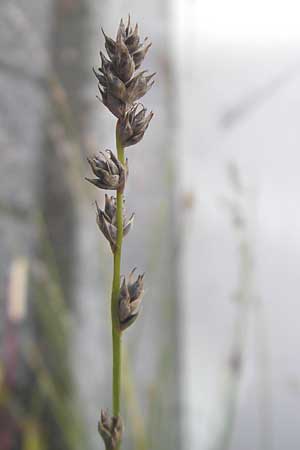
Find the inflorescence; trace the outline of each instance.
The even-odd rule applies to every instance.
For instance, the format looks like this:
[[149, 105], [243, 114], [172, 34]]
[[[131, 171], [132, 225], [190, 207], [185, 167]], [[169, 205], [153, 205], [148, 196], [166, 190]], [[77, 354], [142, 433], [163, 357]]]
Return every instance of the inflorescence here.
[[[87, 159], [95, 178], [85, 178], [91, 183], [100, 189], [116, 191], [117, 197], [105, 194], [105, 202], [103, 210], [96, 204], [97, 213], [96, 217], [98, 226], [109, 243], [114, 256], [119, 252], [119, 259], [121, 254], [120, 245], [118, 241], [118, 224], [122, 229], [121, 240], [131, 229], [134, 218], [134, 213], [127, 220], [124, 202], [122, 194], [124, 190], [128, 175], [128, 159], [120, 161], [119, 154], [119, 146], [124, 153], [124, 148], [134, 145], [141, 141], [153, 116], [152, 112], [147, 113], [147, 109], [139, 101], [149, 90], [152, 86], [155, 73], [150, 74], [145, 70], [139, 70], [142, 63], [151, 45], [147, 37], [142, 41], [140, 37], [137, 24], [132, 28], [129, 16], [127, 25], [121, 20], [115, 40], [109, 37], [103, 32], [107, 57], [100, 51], [101, 65], [97, 70], [93, 69], [95, 75], [98, 81], [98, 86], [100, 93], [99, 99], [117, 119], [116, 129], [118, 157], [110, 150], [105, 150]], [[134, 279], [135, 268], [126, 279], [118, 280], [117, 317], [117, 323], [118, 333], [121, 333], [133, 323], [137, 318], [144, 291], [144, 275], [139, 275]], [[106, 411], [102, 411], [98, 429], [104, 441], [107, 450], [119, 449], [122, 432], [122, 422], [119, 415], [109, 416]]]

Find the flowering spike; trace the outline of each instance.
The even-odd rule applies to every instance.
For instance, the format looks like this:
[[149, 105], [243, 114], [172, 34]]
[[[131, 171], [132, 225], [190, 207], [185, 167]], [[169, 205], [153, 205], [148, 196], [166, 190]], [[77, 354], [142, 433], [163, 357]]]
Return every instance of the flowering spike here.
[[88, 163], [90, 164], [93, 174], [97, 177], [94, 179], [86, 178], [86, 180], [90, 182], [99, 188], [103, 189], [114, 190], [122, 190], [124, 187], [126, 176], [127, 170], [122, 165], [111, 151], [112, 150], [105, 150], [105, 152], [99, 152], [99, 156], [95, 156], [92, 158], [87, 158]]
[[[100, 51], [101, 63], [101, 67], [94, 73], [99, 83], [99, 90], [103, 104], [119, 119], [124, 120], [126, 115], [132, 108], [137, 100], [144, 96], [153, 85], [153, 78], [155, 74], [146, 75], [146, 70], [136, 73], [135, 72], [141, 65], [151, 45], [146, 38], [141, 43], [137, 24], [132, 28], [130, 15], [128, 16], [127, 24], [121, 19], [115, 40], [111, 38], [102, 30], [105, 41], [105, 47], [107, 52], [108, 58]], [[143, 137], [144, 132], [139, 134], [138, 139], [132, 139], [130, 145], [137, 143]]]
[[[104, 208], [105, 209], [101, 210], [96, 202], [97, 215], [96, 216], [97, 225], [105, 237], [109, 242], [113, 253], [115, 252], [117, 236], [117, 212], [116, 197], [112, 196], [105, 195], [105, 201]], [[127, 220], [126, 215], [125, 207], [123, 204], [123, 236], [125, 237], [129, 232], [132, 227], [134, 220], [134, 213]]]
[[121, 286], [119, 297], [119, 322], [121, 331], [123, 331], [131, 325], [136, 319], [139, 313], [140, 305], [143, 297], [144, 291], [144, 286], [143, 281], [144, 275], [138, 275], [137, 279], [134, 282], [134, 273], [136, 269], [135, 267], [129, 275], [127, 282], [124, 276]]
[[147, 116], [146, 113], [147, 111], [142, 104], [136, 104], [125, 116], [125, 118], [120, 118], [117, 125], [121, 141], [124, 147], [128, 147], [133, 145], [137, 143], [143, 138], [145, 131], [146, 131], [153, 116], [153, 112], [150, 112]]

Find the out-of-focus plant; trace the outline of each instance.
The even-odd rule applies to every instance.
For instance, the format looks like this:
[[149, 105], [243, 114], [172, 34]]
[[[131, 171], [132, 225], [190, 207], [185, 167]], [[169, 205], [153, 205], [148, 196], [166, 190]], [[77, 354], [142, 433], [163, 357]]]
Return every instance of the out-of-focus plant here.
[[145, 107], [137, 101], [152, 87], [154, 74], [148, 75], [146, 70], [138, 71], [151, 45], [147, 38], [141, 42], [138, 30], [138, 25], [132, 28], [129, 16], [127, 25], [121, 20], [115, 41], [104, 33], [107, 57], [100, 51], [101, 67], [94, 72], [97, 79], [102, 102], [117, 119], [116, 128], [116, 142], [117, 156], [110, 150], [103, 151], [88, 160], [95, 177], [86, 179], [99, 188], [116, 191], [116, 196], [105, 196], [105, 203], [102, 211], [96, 202], [97, 215], [97, 224], [109, 243], [113, 254], [113, 277], [111, 301], [111, 310], [113, 353], [113, 371], [112, 375], [113, 397], [113, 413], [111, 417], [106, 410], [102, 410], [98, 428], [105, 444], [106, 450], [119, 450], [121, 443], [123, 426], [120, 414], [121, 368], [121, 340], [122, 334], [137, 318], [144, 291], [144, 275], [135, 276], [135, 269], [132, 270], [128, 277], [122, 280], [120, 275], [122, 244], [123, 238], [129, 231], [133, 222], [134, 214], [127, 220], [125, 210], [123, 194], [128, 175], [128, 161], [125, 157], [125, 148], [136, 144], [140, 142], [153, 116], [152, 112], [148, 113]]
[[238, 284], [233, 297], [236, 307], [236, 315], [234, 321], [231, 345], [227, 361], [225, 383], [225, 391], [223, 408], [222, 427], [214, 445], [214, 450], [228, 450], [231, 446], [237, 413], [240, 385], [247, 354], [247, 340], [250, 330], [251, 314], [255, 313], [255, 336], [258, 344], [259, 374], [260, 378], [259, 407], [261, 448], [265, 450], [271, 450], [270, 402], [268, 362], [268, 357], [266, 345], [265, 325], [263, 315], [263, 306], [262, 301], [257, 294], [255, 284], [255, 256], [251, 228], [253, 220], [253, 211], [250, 207], [250, 200], [253, 200], [249, 190], [244, 184], [238, 169], [234, 163], [229, 163], [228, 168], [228, 177], [232, 193], [230, 198], [222, 199], [229, 213], [238, 244], [239, 268]]
[[9, 271], [8, 286], [5, 296], [5, 304], [4, 331], [0, 364], [0, 450], [48, 450], [53, 449], [75, 450], [87, 444], [86, 435], [84, 438], [83, 425], [78, 413], [69, 362], [70, 316], [59, 283], [54, 274], [55, 264], [50, 256], [51, 250], [48, 240], [44, 233], [44, 226], [41, 216], [38, 214], [37, 223], [41, 232], [41, 240], [43, 244], [38, 264], [32, 263], [29, 271], [29, 260], [20, 256], [14, 260]]
[[247, 196], [238, 169], [234, 163], [228, 164], [228, 177], [232, 193], [231, 198], [223, 198], [224, 203], [228, 210], [238, 244], [239, 268], [239, 272], [238, 285], [233, 296], [236, 305], [237, 311], [233, 326], [233, 334], [227, 362], [225, 386], [224, 413], [220, 435], [215, 448], [217, 450], [225, 450], [230, 449], [236, 416], [240, 382], [244, 365], [247, 335], [249, 326], [250, 312], [250, 308], [253, 302], [253, 261], [252, 250], [249, 235], [249, 219], [246, 204]]

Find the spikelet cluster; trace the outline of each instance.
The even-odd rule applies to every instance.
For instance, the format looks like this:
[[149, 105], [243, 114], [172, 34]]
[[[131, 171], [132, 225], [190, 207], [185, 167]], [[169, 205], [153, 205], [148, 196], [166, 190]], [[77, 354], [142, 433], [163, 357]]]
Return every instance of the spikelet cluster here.
[[127, 26], [121, 20], [115, 40], [107, 36], [103, 30], [105, 41], [105, 46], [107, 53], [107, 57], [100, 51], [101, 65], [94, 73], [97, 79], [102, 102], [118, 119], [118, 128], [123, 147], [127, 147], [136, 144], [142, 139], [147, 128], [153, 116], [151, 111], [148, 115], [146, 108], [138, 102], [149, 90], [154, 83], [153, 78], [156, 73], [148, 74], [147, 70], [139, 70], [142, 63], [151, 45], [147, 38], [142, 41], [139, 35], [137, 23], [135, 27], [131, 27], [129, 16]]

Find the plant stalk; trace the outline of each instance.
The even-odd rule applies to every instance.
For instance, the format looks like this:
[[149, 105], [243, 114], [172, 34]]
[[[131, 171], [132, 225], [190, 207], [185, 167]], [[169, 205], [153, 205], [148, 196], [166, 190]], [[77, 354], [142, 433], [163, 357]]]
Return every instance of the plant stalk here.
[[[121, 332], [119, 324], [118, 311], [118, 303], [120, 287], [120, 270], [123, 235], [123, 191], [117, 191], [117, 236], [116, 247], [114, 253], [113, 282], [112, 287], [111, 307], [112, 327], [113, 359], [113, 415], [116, 416], [120, 415], [120, 402], [121, 380]], [[118, 158], [120, 162], [124, 165], [124, 148], [122, 147], [117, 128], [116, 129], [116, 142]]]

